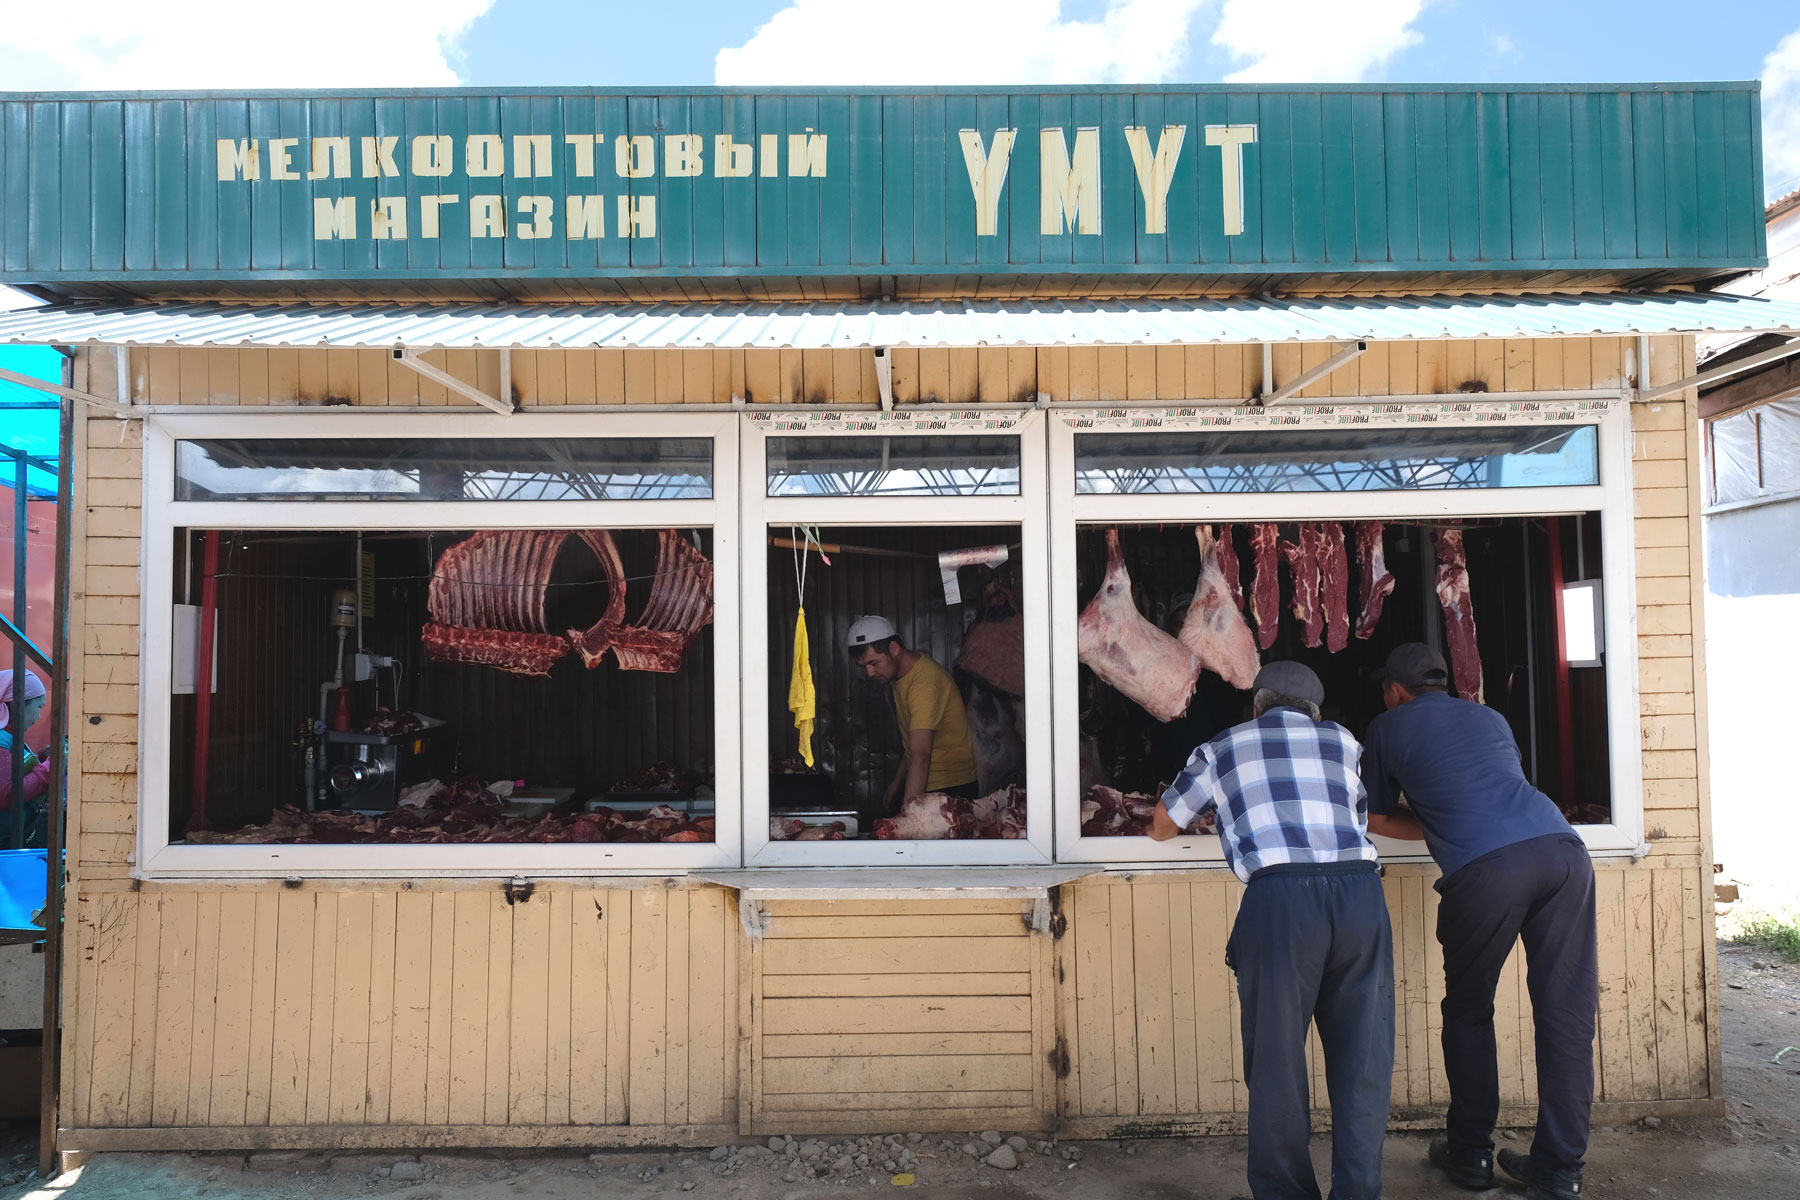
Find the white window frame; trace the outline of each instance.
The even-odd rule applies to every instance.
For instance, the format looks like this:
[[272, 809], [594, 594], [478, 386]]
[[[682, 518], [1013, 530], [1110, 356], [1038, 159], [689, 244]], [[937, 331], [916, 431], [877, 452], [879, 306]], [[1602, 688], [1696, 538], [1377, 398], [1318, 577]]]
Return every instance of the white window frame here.
[[[1006, 410], [858, 414], [846, 420], [827, 414], [751, 414], [742, 437], [743, 603], [745, 628], [753, 633], [743, 640], [744, 788], [745, 861], [751, 867], [852, 866], [1046, 865], [1052, 861], [1052, 727], [1049, 688], [1051, 677], [1043, 413]], [[932, 526], [1015, 525], [1020, 529], [1026, 683], [1027, 837], [1023, 839], [776, 841], [769, 838], [768, 742], [770, 723], [767, 680], [778, 665], [769, 661], [766, 632], [771, 621], [793, 616], [769, 612], [767, 537], [771, 528], [790, 524]], [[973, 434], [1014, 434], [1020, 441], [1020, 490], [1013, 496], [900, 497], [767, 497], [767, 438], [777, 436], [965, 436]], [[815, 671], [823, 658], [846, 650], [814, 643]]]
[[[151, 415], [145, 421], [139, 770], [140, 792], [136, 877], [157, 879], [241, 877], [410, 878], [473, 876], [591, 876], [664, 873], [735, 866], [741, 861], [738, 562], [738, 422], [734, 414], [609, 413], [603, 414], [389, 414], [346, 408], [277, 410], [251, 415]], [[169, 844], [169, 741], [175, 529], [331, 529], [357, 530], [660, 528], [692, 526], [713, 530], [714, 616], [715, 842], [703, 843], [203, 845]], [[175, 501], [175, 442], [185, 439], [334, 438], [386, 439], [631, 437], [707, 437], [713, 440], [713, 498], [633, 501]]]
[[[1182, 835], [1161, 844], [1146, 837], [1083, 837], [1080, 831], [1077, 618], [1088, 597], [1077, 597], [1072, 580], [1077, 526], [1094, 523], [1220, 522], [1384, 519], [1398, 521], [1451, 517], [1559, 515], [1595, 511], [1601, 513], [1605, 621], [1608, 632], [1607, 691], [1612, 824], [1577, 827], [1591, 853], [1612, 855], [1636, 852], [1643, 840], [1644, 816], [1640, 734], [1630, 412], [1628, 403], [1582, 400], [1534, 404], [1535, 416], [1497, 395], [1492, 403], [1408, 404], [1404, 413], [1373, 399], [1291, 410], [1123, 409], [1054, 412], [1049, 431], [1051, 561], [1063, 565], [1051, 595], [1055, 701], [1057, 862], [1149, 868], [1224, 863], [1216, 835]], [[1599, 483], [1593, 486], [1400, 491], [1082, 495], [1075, 492], [1075, 440], [1078, 433], [1141, 430], [1147, 421], [1167, 432], [1217, 429], [1221, 414], [1232, 416], [1232, 428], [1317, 428], [1355, 422], [1357, 428], [1419, 428], [1406, 414], [1437, 413], [1443, 426], [1474, 420], [1478, 412], [1498, 413], [1509, 423], [1598, 424]], [[1429, 861], [1419, 843], [1374, 837], [1384, 861]], [[1550, 419], [1553, 411], [1586, 413], [1577, 420]]]

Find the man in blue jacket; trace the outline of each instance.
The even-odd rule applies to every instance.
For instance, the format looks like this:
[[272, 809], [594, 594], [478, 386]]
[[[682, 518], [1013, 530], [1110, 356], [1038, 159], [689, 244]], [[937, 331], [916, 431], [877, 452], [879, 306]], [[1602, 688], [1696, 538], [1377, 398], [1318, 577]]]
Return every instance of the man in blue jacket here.
[[1537, 1131], [1528, 1156], [1502, 1149], [1500, 1167], [1527, 1185], [1528, 1200], [1579, 1200], [1594, 1088], [1592, 1053], [1598, 995], [1594, 875], [1586, 847], [1551, 800], [1526, 780], [1512, 730], [1499, 711], [1448, 694], [1449, 673], [1441, 655], [1421, 643], [1396, 646], [1380, 675], [1386, 708], [1367, 728], [1361, 767], [1368, 798], [1370, 833], [1425, 842], [1442, 873], [1437, 931], [1445, 969], [1442, 1041], [1450, 1098], [1445, 1137], [1430, 1146], [1430, 1160], [1460, 1186], [1481, 1191], [1494, 1186], [1492, 1133], [1500, 1109], [1493, 1005], [1499, 976], [1516, 940], [1523, 939], [1536, 1034], [1539, 1105]]

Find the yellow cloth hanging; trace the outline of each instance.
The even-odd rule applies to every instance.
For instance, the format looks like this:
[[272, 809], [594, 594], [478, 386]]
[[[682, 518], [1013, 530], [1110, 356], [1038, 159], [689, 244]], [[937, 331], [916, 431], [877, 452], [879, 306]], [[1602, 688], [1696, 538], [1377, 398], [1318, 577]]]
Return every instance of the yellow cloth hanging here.
[[794, 641], [794, 652], [788, 706], [794, 715], [794, 723], [798, 731], [799, 753], [808, 767], [813, 767], [812, 734], [815, 715], [816, 696], [810, 663], [810, 650], [804, 608], [798, 611]]

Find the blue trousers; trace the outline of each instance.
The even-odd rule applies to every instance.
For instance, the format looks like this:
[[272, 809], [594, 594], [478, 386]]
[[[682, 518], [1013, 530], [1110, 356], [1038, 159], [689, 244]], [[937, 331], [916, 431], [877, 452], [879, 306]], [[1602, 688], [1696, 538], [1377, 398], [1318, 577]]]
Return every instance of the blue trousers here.
[[1247, 888], [1227, 947], [1227, 962], [1236, 973], [1241, 1012], [1244, 1066], [1249, 1096], [1249, 1183], [1255, 1200], [1318, 1200], [1320, 1193], [1309, 1154], [1310, 1106], [1306, 1034], [1311, 1023], [1319, 1028], [1333, 1121], [1331, 1200], [1374, 1200], [1381, 1195], [1381, 1152], [1388, 1117], [1394, 1050], [1394, 986], [1391, 930], [1376, 863], [1344, 863], [1271, 866], [1255, 874]]
[[1445, 1130], [1450, 1141], [1464, 1148], [1489, 1148], [1500, 1105], [1493, 1007], [1498, 980], [1515, 943], [1523, 941], [1534, 1023], [1539, 1107], [1531, 1161], [1546, 1170], [1580, 1169], [1587, 1148], [1594, 1087], [1593, 1052], [1598, 997], [1595, 882], [1589, 853], [1577, 835], [1555, 834], [1514, 843], [1477, 858], [1441, 881], [1437, 937], [1443, 949], [1446, 987], [1442, 1005], [1442, 1042], [1450, 1101]]

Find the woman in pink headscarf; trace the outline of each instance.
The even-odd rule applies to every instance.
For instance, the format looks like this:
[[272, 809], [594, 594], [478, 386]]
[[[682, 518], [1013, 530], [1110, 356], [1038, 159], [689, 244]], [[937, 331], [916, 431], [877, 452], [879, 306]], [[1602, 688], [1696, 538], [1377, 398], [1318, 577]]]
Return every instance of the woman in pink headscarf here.
[[[11, 811], [13, 800], [13, 781], [10, 763], [12, 742], [10, 705], [15, 702], [15, 671], [0, 671], [0, 812]], [[21, 730], [28, 730], [41, 716], [47, 697], [45, 686], [35, 674], [27, 669], [16, 700], [21, 706]], [[27, 747], [24, 752], [25, 775], [23, 782], [24, 801], [29, 805], [39, 800], [49, 788], [50, 765]]]

